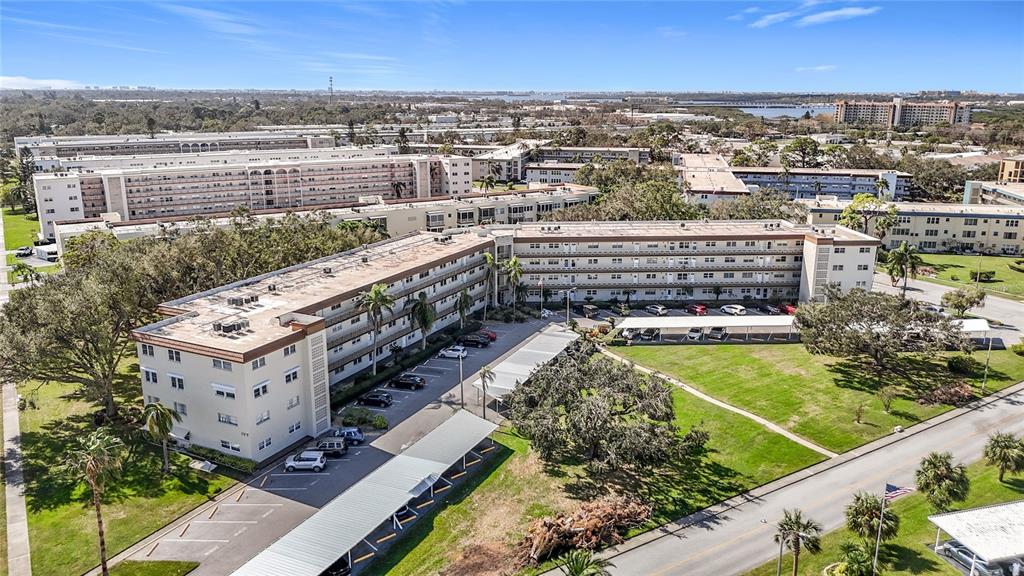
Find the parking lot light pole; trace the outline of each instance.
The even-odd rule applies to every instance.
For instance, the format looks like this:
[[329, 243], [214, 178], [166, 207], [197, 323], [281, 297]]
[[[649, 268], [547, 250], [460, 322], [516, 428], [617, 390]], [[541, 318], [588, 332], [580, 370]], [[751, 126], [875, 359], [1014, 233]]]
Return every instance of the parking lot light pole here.
[[566, 306], [566, 327], [570, 326], [569, 325], [570, 319], [570, 295], [576, 291], [576, 287], [572, 287], [572, 288], [560, 291], [565, 294]]
[[461, 355], [459, 357], [459, 375], [460, 393], [460, 397], [461, 409], [465, 410], [464, 384], [463, 367], [463, 359]]

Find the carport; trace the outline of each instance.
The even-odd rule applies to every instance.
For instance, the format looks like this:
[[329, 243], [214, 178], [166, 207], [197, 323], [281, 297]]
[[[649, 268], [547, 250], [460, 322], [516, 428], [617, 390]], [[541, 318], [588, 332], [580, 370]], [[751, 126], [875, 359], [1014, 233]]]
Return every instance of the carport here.
[[500, 401], [520, 383], [524, 381], [539, 367], [558, 355], [572, 342], [580, 337], [576, 332], [557, 326], [551, 326], [532, 338], [508, 357], [491, 368], [494, 375], [494, 381], [489, 383], [485, 392], [481, 381], [478, 377], [471, 385], [479, 391], [483, 391], [485, 396], [493, 398]]
[[[367, 538], [388, 521], [397, 532], [403, 528], [396, 513], [412, 499], [424, 494], [447, 489], [450, 483], [443, 475], [450, 468], [461, 461], [463, 469], [469, 464], [466, 459], [468, 454], [478, 461], [480, 456], [472, 451], [496, 429], [497, 425], [465, 411], [459, 411], [402, 453], [389, 460], [235, 571], [235, 576], [318, 576], [346, 554], [350, 566], [373, 557], [378, 547]], [[363, 543], [372, 551], [358, 558], [352, 558], [352, 550]], [[443, 486], [435, 488], [439, 481]]]
[[736, 332], [743, 334], [745, 340], [750, 340], [752, 334], [766, 334], [765, 340], [770, 341], [775, 334], [785, 334], [785, 339], [789, 340], [793, 338], [794, 316], [786, 315], [764, 315], [718, 316], [705, 315], [707, 316], [649, 316], [626, 317], [615, 326], [622, 329], [630, 328], [640, 330], [651, 328], [659, 329], [659, 342], [666, 334], [682, 338], [693, 328], [699, 328], [706, 334], [708, 329], [718, 327], [725, 328], [732, 338]]
[[929, 516], [929, 520], [940, 530], [967, 549], [965, 561], [969, 558], [971, 575], [977, 574], [975, 562], [982, 559], [990, 565], [997, 563], [1011, 567], [1011, 574], [1016, 575], [1024, 574], [1024, 500], [1014, 502]]

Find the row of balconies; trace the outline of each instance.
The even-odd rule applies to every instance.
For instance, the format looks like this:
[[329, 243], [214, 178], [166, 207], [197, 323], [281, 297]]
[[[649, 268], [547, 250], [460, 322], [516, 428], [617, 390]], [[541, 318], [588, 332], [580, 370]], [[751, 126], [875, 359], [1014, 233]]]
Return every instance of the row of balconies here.
[[532, 257], [558, 257], [562, 258], [613, 257], [631, 258], [638, 257], [681, 257], [714, 255], [719, 256], [768, 255], [799, 255], [803, 253], [803, 247], [762, 248], [750, 247], [708, 247], [668, 249], [664, 248], [642, 248], [638, 250], [625, 247], [619, 248], [579, 249], [570, 252], [563, 249], [533, 249], [525, 248], [518, 243], [515, 247], [515, 253], [521, 261]]
[[766, 278], [762, 280], [745, 278], [735, 278], [731, 279], [719, 278], [708, 279], [700, 278], [687, 281], [669, 281], [661, 279], [615, 280], [587, 280], [577, 277], [575, 282], [564, 280], [544, 280], [544, 287], [552, 289], [567, 287], [574, 287], [578, 289], [595, 288], [678, 288], [685, 282], [685, 287], [695, 287], [732, 286], [745, 287], [788, 286], [800, 283], [800, 276], [789, 278]]
[[669, 273], [677, 273], [682, 271], [693, 272], [716, 271], [749, 271], [764, 270], [768, 271], [791, 270], [800, 270], [803, 262], [780, 262], [782, 263], [753, 264], [735, 263], [707, 264], [703, 263], [692, 265], [679, 264], [672, 266], [665, 264], [645, 264], [637, 266], [614, 265], [586, 265], [573, 267], [536, 265], [526, 264], [523, 267], [526, 274], [547, 273], [585, 273], [602, 272], [619, 273], [654, 271], [661, 271]]

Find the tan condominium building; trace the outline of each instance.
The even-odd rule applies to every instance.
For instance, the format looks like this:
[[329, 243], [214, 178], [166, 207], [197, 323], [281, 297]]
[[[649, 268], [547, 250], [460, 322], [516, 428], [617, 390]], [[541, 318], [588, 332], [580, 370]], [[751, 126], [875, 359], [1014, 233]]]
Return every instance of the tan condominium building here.
[[[371, 367], [373, 356], [384, 361], [398, 349], [416, 345], [425, 335], [410, 321], [411, 303], [423, 293], [438, 311], [433, 333], [460, 320], [455, 299], [465, 290], [472, 298], [471, 310], [481, 309], [486, 293], [485, 251], [506, 258], [516, 254], [523, 266], [527, 300], [541, 301], [545, 290], [575, 290], [574, 299], [623, 297], [646, 301], [745, 300], [756, 298], [815, 299], [830, 282], [845, 289], [870, 286], [876, 239], [840, 227], [797, 225], [782, 221], [696, 222], [597, 222], [546, 224], [493, 225], [439, 233], [418, 232], [264, 275], [163, 304], [159, 310], [167, 319], [135, 330], [145, 402], [161, 402], [184, 416], [173, 432], [177, 441], [193, 443], [260, 461], [309, 435], [319, 435], [330, 426], [329, 391]], [[375, 335], [367, 314], [359, 306], [360, 294], [381, 282], [398, 301]]]
[[719, 200], [728, 201], [749, 193], [751, 189], [733, 173], [733, 169], [720, 154], [677, 153], [673, 155], [673, 165], [677, 173], [678, 180], [688, 198], [701, 203], [709, 204]]
[[[398, 199], [386, 200], [380, 197], [361, 197], [359, 202], [321, 209], [333, 222], [356, 221], [372, 223], [387, 231], [392, 238], [418, 230], [439, 231], [494, 223], [505, 224], [537, 221], [553, 211], [579, 204], [590, 203], [600, 195], [597, 188], [573, 184], [564, 185], [538, 187], [525, 191], [497, 191], [487, 194], [472, 193], [456, 197], [436, 199]], [[120, 221], [116, 215], [106, 217], [81, 220], [59, 221], [54, 224], [57, 250], [61, 255], [68, 241], [91, 230], [106, 230], [119, 239], [154, 236], [174, 231], [186, 233], [192, 230], [196, 220], [186, 217]], [[281, 211], [260, 211], [253, 213], [257, 219], [281, 218], [285, 213]], [[208, 219], [216, 226], [228, 226], [231, 221], [227, 214]]]
[[[1014, 205], [947, 204], [895, 202], [891, 204], [897, 208], [897, 221], [882, 237], [885, 246], [892, 248], [905, 241], [925, 252], [979, 252], [1016, 255], [1024, 252], [1024, 240], [1022, 236], [1022, 222], [1024, 218], [1024, 206]], [[831, 225], [837, 223], [843, 210], [850, 202], [829, 198], [804, 201], [808, 208], [808, 223], [815, 225]], [[876, 236], [876, 217], [868, 224], [868, 233]]]
[[35, 174], [34, 181], [42, 237], [55, 238], [54, 222], [98, 217], [107, 213], [115, 213], [123, 220], [183, 217], [222, 214], [241, 206], [254, 210], [277, 210], [321, 207], [356, 201], [362, 196], [375, 195], [390, 199], [446, 197], [470, 193], [472, 188], [470, 159], [458, 156], [395, 155], [384, 157], [331, 158], [240, 161], [229, 164], [128, 168], [101, 168], [91, 172], [74, 171]]
[[335, 147], [334, 137], [326, 134], [312, 135], [299, 131], [252, 131], [248, 132], [216, 132], [206, 133], [192, 132], [144, 134], [68, 136], [38, 136], [16, 137], [13, 141], [18, 152], [27, 147], [36, 159], [55, 158], [71, 158], [79, 156], [157, 154], [177, 154], [181, 153], [238, 150], [300, 149]]
[[971, 105], [955, 102], [910, 102], [898, 97], [889, 102], [865, 101], [852, 101], [842, 100], [837, 102], [834, 117], [836, 122], [842, 124], [860, 124], [883, 125], [888, 128], [921, 125], [954, 124], [969, 124], [971, 117]]
[[1001, 160], [999, 165], [998, 182], [1005, 183], [1020, 183], [1024, 182], [1024, 155], [1018, 155]]

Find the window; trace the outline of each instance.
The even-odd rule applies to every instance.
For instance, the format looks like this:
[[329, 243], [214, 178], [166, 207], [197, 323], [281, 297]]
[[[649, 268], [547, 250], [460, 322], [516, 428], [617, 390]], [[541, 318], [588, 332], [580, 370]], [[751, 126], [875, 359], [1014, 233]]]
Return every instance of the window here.
[[845, 247], [835, 247], [833, 252], [838, 254], [841, 253], [845, 253]]
[[146, 356], [154, 356], [154, 349], [152, 345], [146, 344], [141, 344], [141, 350], [142, 354]]
[[232, 443], [225, 440], [221, 440], [220, 443], [221, 447], [225, 449], [237, 452], [240, 452], [240, 445], [236, 443]]
[[927, 229], [923, 232], [926, 237], [934, 237], [938, 236], [938, 230], [936, 229]]
[[172, 388], [180, 390], [184, 390], [184, 381], [183, 377], [176, 375], [169, 375], [171, 386]]
[[300, 399], [299, 395], [297, 395], [288, 399], [287, 409], [291, 409], [298, 406], [300, 403]]
[[217, 384], [212, 384], [215, 394], [215, 396], [228, 399], [235, 399], [236, 395], [234, 387]]
[[714, 273], [712, 272], [704, 272], [703, 274], [703, 278], [706, 279], [710, 279], [714, 278]]
[[977, 221], [978, 222], [976, 218], [965, 218], [964, 221], [964, 225], [967, 226], [973, 226], [977, 225]]
[[234, 416], [222, 413], [218, 413], [218, 422], [236, 426], [238, 425], [238, 419]]
[[841, 271], [844, 269], [844, 265], [840, 264], [834, 264], [832, 268], [833, 271]]
[[154, 384], [158, 384], [158, 379], [157, 372], [149, 369], [143, 368], [142, 370], [144, 381], [148, 383]]
[[1006, 224], [1007, 227], [1019, 227], [1020, 220], [1007, 220], [1005, 224]]
[[253, 370], [256, 370], [266, 365], [266, 357], [261, 357], [252, 361], [251, 364]]
[[285, 383], [290, 383], [298, 380], [299, 376], [299, 371], [297, 367], [285, 373]]
[[963, 231], [962, 236], [964, 238], [973, 238], [977, 235], [975, 231]]
[[232, 371], [232, 364], [231, 362], [215, 358], [212, 360], [214, 368], [226, 371]]
[[295, 422], [295, 423], [289, 426], [288, 430], [289, 434], [293, 433], [301, 429], [301, 422]]
[[174, 409], [179, 415], [183, 416], [187, 416], [187, 407], [184, 403], [174, 402]]
[[857, 268], [858, 271], [865, 271], [869, 269], [869, 265], [865, 264], [859, 264]]
[[259, 442], [258, 445], [258, 450], [262, 450], [267, 447], [271, 446], [271, 438], [269, 437], [264, 440]]
[[859, 249], [859, 253], [870, 253], [871, 249], [870, 247], [860, 247]]
[[291, 355], [295, 353], [296, 351], [296, 344], [292, 344], [284, 348], [284, 356], [286, 357]]
[[175, 362], [180, 362], [181, 358], [180, 351], [168, 349], [168, 360]]
[[262, 396], [267, 394], [269, 390], [269, 381], [265, 381], [259, 384], [258, 384], [253, 387], [253, 394], [254, 398], [258, 398]]
[[271, 411], [267, 410], [257, 415], [256, 421], [256, 425], [259, 425], [269, 420], [270, 418], [270, 412]]

